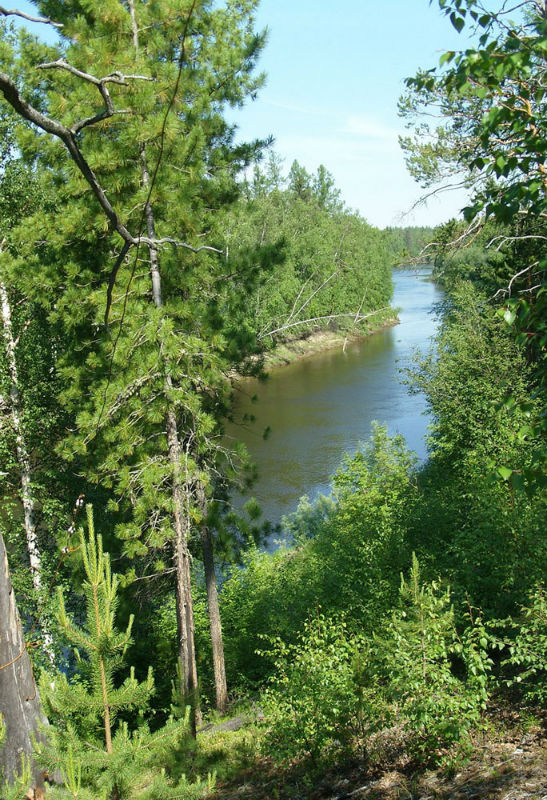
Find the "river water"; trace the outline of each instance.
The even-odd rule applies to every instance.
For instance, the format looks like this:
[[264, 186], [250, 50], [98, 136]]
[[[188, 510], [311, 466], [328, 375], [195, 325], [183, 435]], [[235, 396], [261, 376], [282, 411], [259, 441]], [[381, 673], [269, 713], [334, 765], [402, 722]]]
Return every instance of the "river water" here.
[[[338, 467], [345, 453], [354, 453], [369, 437], [373, 420], [386, 424], [390, 434], [401, 433], [421, 460], [426, 456], [425, 434], [429, 422], [424, 396], [410, 393], [401, 380], [400, 371], [409, 365], [416, 349], [427, 350], [437, 325], [434, 306], [442, 297], [441, 290], [430, 281], [428, 268], [394, 270], [394, 291], [392, 306], [399, 309], [400, 324], [372, 335], [361, 341], [348, 343], [344, 353], [341, 348], [326, 351], [271, 370], [266, 384], [250, 379], [240, 382], [237, 404], [238, 412], [255, 414], [256, 421], [246, 427], [232, 426], [227, 434], [244, 442], [258, 467], [259, 479], [251, 491], [262, 507], [264, 518], [276, 522], [296, 508], [299, 498], [305, 494], [312, 498], [329, 492], [331, 475]], [[272, 430], [265, 441], [263, 432], [267, 426]], [[256, 393], [259, 402], [250, 402]]]

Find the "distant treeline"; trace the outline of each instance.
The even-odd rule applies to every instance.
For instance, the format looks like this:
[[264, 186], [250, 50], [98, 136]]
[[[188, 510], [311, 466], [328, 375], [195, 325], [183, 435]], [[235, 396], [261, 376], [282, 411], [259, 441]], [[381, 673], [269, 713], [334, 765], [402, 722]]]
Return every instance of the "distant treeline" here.
[[395, 266], [402, 266], [407, 260], [420, 258], [422, 263], [427, 263], [432, 260], [432, 252], [424, 249], [433, 239], [435, 229], [432, 227], [388, 227], [384, 230], [387, 237], [387, 244], [389, 252]]

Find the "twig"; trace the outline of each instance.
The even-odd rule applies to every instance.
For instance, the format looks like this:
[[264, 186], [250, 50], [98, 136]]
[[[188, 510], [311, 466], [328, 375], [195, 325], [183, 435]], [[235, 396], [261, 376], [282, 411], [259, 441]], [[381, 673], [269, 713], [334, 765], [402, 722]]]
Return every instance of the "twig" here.
[[158, 239], [140, 236], [134, 239], [133, 244], [143, 244], [152, 247], [160, 247], [166, 244], [170, 244], [175, 247], [179, 247], [188, 249], [194, 253], [198, 253], [202, 251], [208, 251], [223, 255], [223, 250], [211, 246], [203, 245], [195, 247], [185, 242], [177, 240], [171, 237], [165, 237]]

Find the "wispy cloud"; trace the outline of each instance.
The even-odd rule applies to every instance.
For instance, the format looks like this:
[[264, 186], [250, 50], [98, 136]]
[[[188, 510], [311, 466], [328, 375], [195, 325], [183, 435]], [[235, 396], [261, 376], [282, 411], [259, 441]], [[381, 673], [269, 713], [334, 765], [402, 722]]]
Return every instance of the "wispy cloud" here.
[[391, 127], [376, 119], [365, 115], [352, 114], [347, 117], [344, 127], [340, 129], [340, 132], [359, 136], [369, 139], [396, 140], [400, 132], [397, 128]]

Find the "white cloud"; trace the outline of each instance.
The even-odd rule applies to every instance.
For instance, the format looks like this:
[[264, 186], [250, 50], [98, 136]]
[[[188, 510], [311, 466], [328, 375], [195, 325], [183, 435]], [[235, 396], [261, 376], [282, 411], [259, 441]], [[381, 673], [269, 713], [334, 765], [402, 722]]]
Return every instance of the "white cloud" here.
[[352, 114], [347, 117], [345, 126], [340, 132], [364, 137], [368, 139], [373, 139], [392, 140], [397, 141], [400, 131], [366, 115]]

